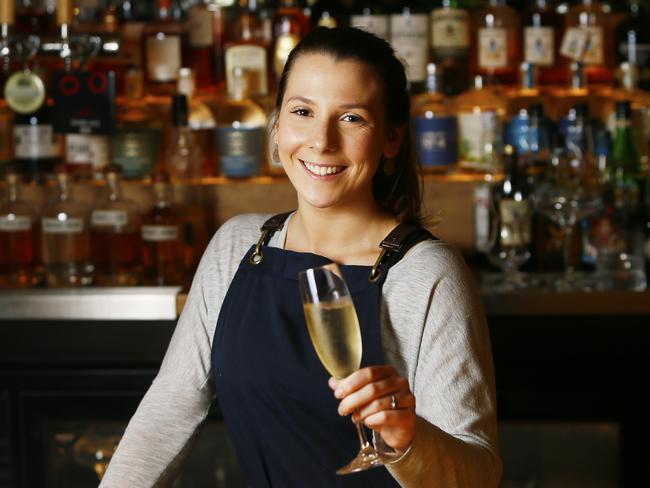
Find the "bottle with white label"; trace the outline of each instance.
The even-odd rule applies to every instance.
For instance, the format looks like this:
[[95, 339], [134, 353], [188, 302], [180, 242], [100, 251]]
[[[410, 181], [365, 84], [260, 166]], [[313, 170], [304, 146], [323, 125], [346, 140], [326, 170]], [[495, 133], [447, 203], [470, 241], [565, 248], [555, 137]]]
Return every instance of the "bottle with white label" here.
[[389, 40], [389, 21], [387, 11], [383, 2], [368, 0], [359, 1], [349, 20], [350, 26], [362, 29], [372, 33], [379, 37]]
[[505, 102], [498, 92], [491, 88], [484, 85], [484, 79], [480, 76], [476, 76], [474, 82], [474, 89], [460, 95], [455, 101], [456, 114], [458, 123], [459, 153], [459, 167], [465, 171], [491, 174], [500, 172], [499, 152], [502, 141], [502, 126], [505, 115]]
[[57, 189], [57, 196], [47, 203], [44, 207], [41, 219], [41, 259], [44, 267], [46, 284], [53, 287], [80, 286], [92, 285], [93, 280], [93, 268], [90, 262], [90, 233], [89, 224], [90, 210], [87, 205], [76, 200], [73, 195], [70, 175], [62, 171], [56, 173]]
[[521, 60], [520, 27], [520, 21], [518, 12], [506, 4], [506, 0], [490, 0], [486, 7], [478, 12], [476, 20], [477, 25], [475, 43], [477, 54], [476, 73], [487, 77], [491, 84], [511, 85], [516, 83], [518, 78], [518, 67]]
[[36, 209], [31, 203], [21, 198], [20, 191], [20, 182], [18, 174], [9, 172], [6, 176], [6, 201], [0, 204], [0, 287], [21, 288], [30, 286], [33, 282], [36, 251], [36, 226], [38, 222], [38, 217]]
[[411, 93], [418, 93], [423, 90], [426, 78], [426, 66], [428, 61], [429, 43], [429, 17], [427, 9], [417, 0], [401, 3], [389, 17], [390, 42], [398, 57], [404, 61]]
[[563, 29], [563, 18], [557, 13], [554, 0], [537, 0], [530, 2], [523, 19], [523, 60], [537, 67], [539, 75], [539, 83], [543, 85], [565, 85], [567, 77], [559, 58], [559, 51], [562, 39]]
[[142, 242], [142, 259], [144, 279], [144, 284], [151, 286], [165, 286], [180, 285], [183, 281], [184, 276], [181, 222], [172, 201], [172, 190], [168, 176], [164, 173], [154, 173], [153, 178], [153, 206], [142, 218], [141, 236]]
[[95, 267], [95, 284], [102, 286], [132, 286], [140, 284], [139, 268], [140, 258], [141, 221], [138, 207], [136, 203], [123, 197], [121, 187], [121, 170], [119, 166], [111, 165], [106, 168], [106, 187], [104, 197], [95, 205], [91, 215], [91, 259]]

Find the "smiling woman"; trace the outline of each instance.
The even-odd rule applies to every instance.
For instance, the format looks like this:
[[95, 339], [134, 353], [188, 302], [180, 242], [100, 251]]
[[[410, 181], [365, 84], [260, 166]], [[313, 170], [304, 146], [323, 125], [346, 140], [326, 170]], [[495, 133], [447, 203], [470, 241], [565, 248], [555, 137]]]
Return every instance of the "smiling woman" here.
[[[433, 487], [497, 487], [501, 468], [496, 445], [496, 413], [491, 353], [485, 320], [473, 282], [458, 252], [421, 228], [418, 166], [410, 148], [409, 103], [404, 69], [388, 43], [364, 31], [350, 28], [315, 28], [291, 53], [282, 74], [271, 132], [274, 156], [280, 160], [298, 195], [298, 209], [280, 216], [250, 215], [233, 218], [220, 228], [204, 255], [158, 377], [138, 408], [109, 466], [101, 487], [169, 486], [192, 439], [216, 395], [250, 487], [294, 486]], [[348, 287], [358, 319], [362, 348], [361, 367], [345, 378], [330, 378], [317, 357], [306, 326], [297, 278], [300, 271], [337, 262]], [[351, 413], [370, 430], [385, 467], [353, 474], [343, 481], [335, 471], [353, 457], [357, 434], [347, 418]]]

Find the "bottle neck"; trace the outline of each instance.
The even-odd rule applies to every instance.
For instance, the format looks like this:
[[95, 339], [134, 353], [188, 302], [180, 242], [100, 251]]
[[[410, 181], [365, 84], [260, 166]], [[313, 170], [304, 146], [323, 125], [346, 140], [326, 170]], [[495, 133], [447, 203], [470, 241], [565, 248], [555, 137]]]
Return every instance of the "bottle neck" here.
[[121, 189], [119, 176], [115, 173], [109, 173], [107, 177], [107, 183], [109, 195], [109, 200], [114, 201], [118, 200], [121, 196]]
[[171, 206], [171, 190], [169, 184], [165, 183], [154, 183], [153, 187], [154, 195], [154, 205], [157, 207], [166, 207]]

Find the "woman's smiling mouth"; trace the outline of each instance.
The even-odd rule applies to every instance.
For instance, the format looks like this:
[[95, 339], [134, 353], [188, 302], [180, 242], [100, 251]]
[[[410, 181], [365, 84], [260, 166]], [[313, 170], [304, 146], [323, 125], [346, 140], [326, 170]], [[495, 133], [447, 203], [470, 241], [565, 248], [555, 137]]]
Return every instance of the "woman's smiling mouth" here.
[[303, 166], [311, 176], [318, 177], [331, 177], [343, 171], [348, 167], [344, 166], [337, 166], [319, 165], [315, 164], [299, 159], [299, 160]]

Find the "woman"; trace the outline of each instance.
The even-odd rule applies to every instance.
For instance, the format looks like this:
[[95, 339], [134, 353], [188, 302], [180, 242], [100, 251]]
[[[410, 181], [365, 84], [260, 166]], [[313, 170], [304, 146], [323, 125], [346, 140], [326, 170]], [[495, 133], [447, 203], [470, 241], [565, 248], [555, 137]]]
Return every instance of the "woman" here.
[[[419, 183], [409, 138], [409, 101], [404, 70], [387, 43], [361, 30], [317, 28], [292, 51], [279, 84], [276, 112], [270, 139], [298, 195], [298, 211], [267, 222], [260, 238], [260, 228], [270, 216], [249, 215], [233, 218], [219, 229], [206, 251], [160, 371], [128, 427], [101, 487], [168, 486], [216, 395], [249, 483], [253, 488], [307, 486], [497, 487], [501, 469], [497, 452], [494, 384], [488, 335], [479, 301], [461, 257], [446, 244], [417, 232], [398, 237], [402, 250], [385, 253], [377, 266], [379, 247], [397, 236], [392, 231], [420, 221]], [[343, 380], [328, 379], [310, 343], [302, 314], [297, 279], [298, 271], [332, 261], [342, 264], [362, 326], [363, 354], [362, 368]], [[365, 425], [375, 431], [378, 448], [395, 451], [398, 458], [387, 467], [339, 477], [334, 471], [352, 458], [359, 444], [348, 416], [357, 410]]]

